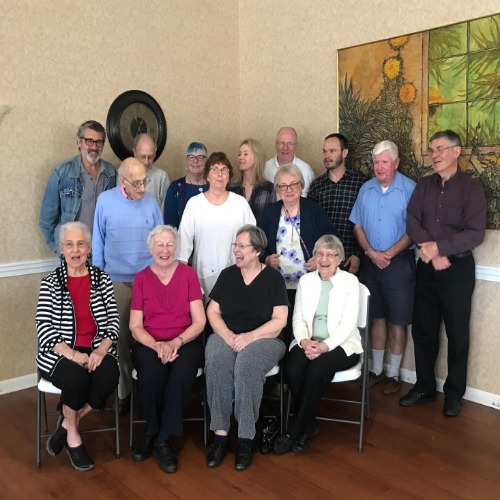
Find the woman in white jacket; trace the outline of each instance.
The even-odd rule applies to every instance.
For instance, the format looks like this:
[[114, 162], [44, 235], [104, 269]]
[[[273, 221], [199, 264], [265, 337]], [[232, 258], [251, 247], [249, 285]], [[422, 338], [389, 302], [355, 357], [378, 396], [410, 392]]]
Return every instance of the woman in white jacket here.
[[311, 438], [319, 432], [318, 423], [314, 416], [323, 393], [337, 371], [346, 370], [356, 364], [362, 351], [361, 337], [357, 328], [357, 322], [359, 303], [359, 281], [354, 275], [341, 270], [339, 266], [345, 257], [344, 251], [341, 241], [333, 235], [325, 235], [317, 240], [313, 252], [316, 266], [316, 270], [301, 277], [298, 286], [293, 317], [293, 331], [295, 339], [291, 344], [287, 367], [289, 386], [295, 402], [295, 421], [287, 433], [275, 440], [274, 449], [277, 454], [283, 454], [291, 450], [297, 453], [304, 451], [307, 447]]

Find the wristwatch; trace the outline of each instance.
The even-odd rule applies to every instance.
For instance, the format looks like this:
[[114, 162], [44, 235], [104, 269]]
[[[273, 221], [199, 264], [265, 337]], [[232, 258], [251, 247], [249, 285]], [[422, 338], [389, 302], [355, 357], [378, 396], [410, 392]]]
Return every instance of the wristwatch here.
[[364, 253], [367, 257], [368, 256], [370, 251], [371, 251], [371, 247], [368, 247], [368, 249], [364, 251]]

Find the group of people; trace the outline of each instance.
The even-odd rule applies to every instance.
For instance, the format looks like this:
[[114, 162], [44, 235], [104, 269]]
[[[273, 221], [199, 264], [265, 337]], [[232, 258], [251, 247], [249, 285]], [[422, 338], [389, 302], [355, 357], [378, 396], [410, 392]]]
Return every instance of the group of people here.
[[[444, 318], [448, 339], [448, 373], [443, 414], [458, 416], [466, 384], [470, 307], [474, 281], [473, 249], [483, 241], [487, 208], [482, 187], [459, 169], [460, 139], [453, 131], [442, 131], [431, 137], [429, 152], [435, 173], [416, 183], [399, 172], [398, 148], [392, 141], [382, 141], [373, 148], [374, 177], [369, 180], [346, 167], [347, 139], [337, 132], [326, 137], [323, 146], [324, 174], [315, 179], [310, 166], [295, 156], [298, 135], [290, 126], [280, 129], [276, 138], [276, 156], [266, 163], [260, 142], [248, 138], [239, 145], [237, 176], [224, 152], [209, 153], [201, 142], [191, 142], [186, 151], [186, 176], [169, 184], [168, 175], [153, 165], [156, 152], [154, 139], [145, 133], [136, 137], [132, 157], [124, 160], [117, 171], [101, 158], [106, 136], [103, 126], [92, 120], [81, 125], [76, 136], [80, 155], [57, 166], [49, 180], [42, 204], [40, 226], [50, 248], [61, 253], [62, 265], [42, 281], [36, 319], [39, 341], [38, 366], [40, 374], [62, 390], [62, 411], [55, 433], [47, 440], [47, 451], [55, 456], [65, 448], [75, 469], [88, 470], [95, 467], [78, 434], [79, 421], [92, 409], [100, 409], [117, 384], [121, 414], [128, 411], [132, 368], [137, 370], [139, 398], [146, 421], [145, 433], [134, 449], [134, 461], [142, 461], [154, 454], [164, 472], [176, 472], [178, 465], [172, 438], [183, 434], [183, 412], [199, 369], [204, 367], [213, 441], [207, 455], [207, 467], [220, 466], [228, 450], [231, 414], [238, 422], [235, 468], [244, 471], [252, 462], [252, 447], [266, 373], [281, 360], [295, 404], [295, 419], [289, 429], [274, 442], [275, 453], [303, 452], [320, 429], [314, 415], [324, 390], [336, 372], [354, 366], [362, 353], [361, 338], [356, 326], [359, 296], [358, 278], [371, 289], [372, 357], [370, 385], [381, 383], [384, 395], [400, 391], [399, 369], [406, 342], [406, 326], [413, 323], [417, 380], [413, 389], [399, 401], [405, 407], [436, 400], [434, 369], [438, 351], [440, 318]], [[389, 344], [388, 368], [384, 373], [385, 346]], [[414, 250], [418, 246], [420, 258], [416, 264]]]

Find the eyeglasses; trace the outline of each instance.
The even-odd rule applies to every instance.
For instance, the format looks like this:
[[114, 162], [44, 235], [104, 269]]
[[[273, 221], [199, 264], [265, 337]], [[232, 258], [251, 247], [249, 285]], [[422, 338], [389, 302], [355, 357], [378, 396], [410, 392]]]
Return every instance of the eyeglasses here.
[[214, 166], [209, 168], [210, 172], [218, 174], [218, 173], [223, 174], [227, 174], [229, 173], [229, 169], [228, 167], [224, 167], [220, 168]]
[[427, 152], [429, 156], [431, 156], [435, 154], [440, 156], [441, 155], [442, 155], [445, 150], [453, 148], [458, 146], [450, 146], [446, 147], [438, 146], [436, 149], [428, 148]]
[[132, 182], [125, 178], [125, 177], [121, 177], [130, 184], [134, 189], [138, 189], [142, 186], [146, 187], [149, 183], [150, 181], [149, 177], [146, 177], [146, 179], [142, 181], [136, 181]]
[[95, 145], [99, 148], [103, 148], [105, 141], [103, 140], [94, 140], [90, 138], [83, 137], [81, 138], [85, 143], [86, 145], [90, 147], [94, 145]]
[[338, 253], [334, 253], [330, 252], [326, 253], [318, 251], [319, 252], [316, 252], [315, 256], [321, 259], [321, 258], [325, 257], [328, 259], [332, 259], [338, 257], [339, 255]]
[[187, 160], [195, 162], [193, 161], [201, 162], [207, 159], [208, 158], [204, 155], [195, 155], [190, 154], [188, 155], [187, 156]]
[[246, 247], [250, 247], [252, 246], [251, 244], [233, 243], [232, 244], [233, 248], [236, 249], [242, 250]]
[[89, 246], [88, 242], [82, 241], [74, 242], [68, 241], [66, 241], [62, 243], [62, 247], [66, 250], [71, 250], [75, 248], [78, 250], [82, 250]]
[[154, 160], [155, 158], [155, 154], [145, 155], [147, 154], [140, 154], [139, 156], [138, 154], [139, 160], [143, 161], [147, 161]]
[[277, 185], [277, 189], [282, 192], [284, 192], [288, 190], [289, 189], [293, 191], [297, 190], [298, 188], [301, 184], [300, 182], [293, 182], [289, 184], [281, 184]]
[[277, 146], [282, 147], [286, 147], [290, 148], [296, 145], [298, 143], [296, 142], [290, 142], [278, 141], [276, 142]]

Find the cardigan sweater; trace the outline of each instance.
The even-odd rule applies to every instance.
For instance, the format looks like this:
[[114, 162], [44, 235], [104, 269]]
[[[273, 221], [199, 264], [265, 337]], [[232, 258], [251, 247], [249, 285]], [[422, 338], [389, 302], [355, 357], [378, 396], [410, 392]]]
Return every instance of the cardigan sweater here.
[[[58, 363], [63, 357], [53, 350], [56, 344], [64, 342], [74, 349], [76, 337], [76, 322], [73, 304], [67, 286], [67, 270], [65, 264], [42, 279], [35, 321], [38, 337], [38, 353], [36, 359], [38, 368], [52, 374]], [[97, 326], [97, 332], [92, 342], [92, 350], [98, 348], [103, 339], [108, 338], [113, 342], [107, 353], [117, 358], [116, 344], [118, 339], [119, 325], [119, 316], [114, 295], [112, 283], [108, 275], [96, 267], [87, 265], [90, 275], [91, 282], [90, 299], [90, 310]]]
[[[332, 286], [329, 296], [327, 324], [329, 337], [323, 341], [330, 351], [339, 346], [343, 348], [347, 356], [354, 354], [359, 354], [363, 352], [360, 334], [357, 325], [359, 306], [359, 281], [353, 274], [337, 269], [335, 274], [330, 279]], [[301, 277], [297, 291], [293, 316], [293, 331], [295, 339], [291, 344], [290, 349], [304, 339], [311, 339], [313, 335], [313, 321], [321, 293], [321, 280], [318, 271], [313, 271]]]
[[[331, 234], [340, 238], [340, 234], [327, 215], [321, 206], [306, 198], [300, 197], [300, 225], [301, 247], [306, 261], [312, 256], [314, 245], [320, 237], [327, 234]], [[261, 255], [261, 260], [264, 261], [267, 256], [276, 253], [276, 240], [283, 203], [281, 200], [267, 206], [262, 213], [258, 222], [258, 226], [265, 232], [268, 241], [266, 249]]]

